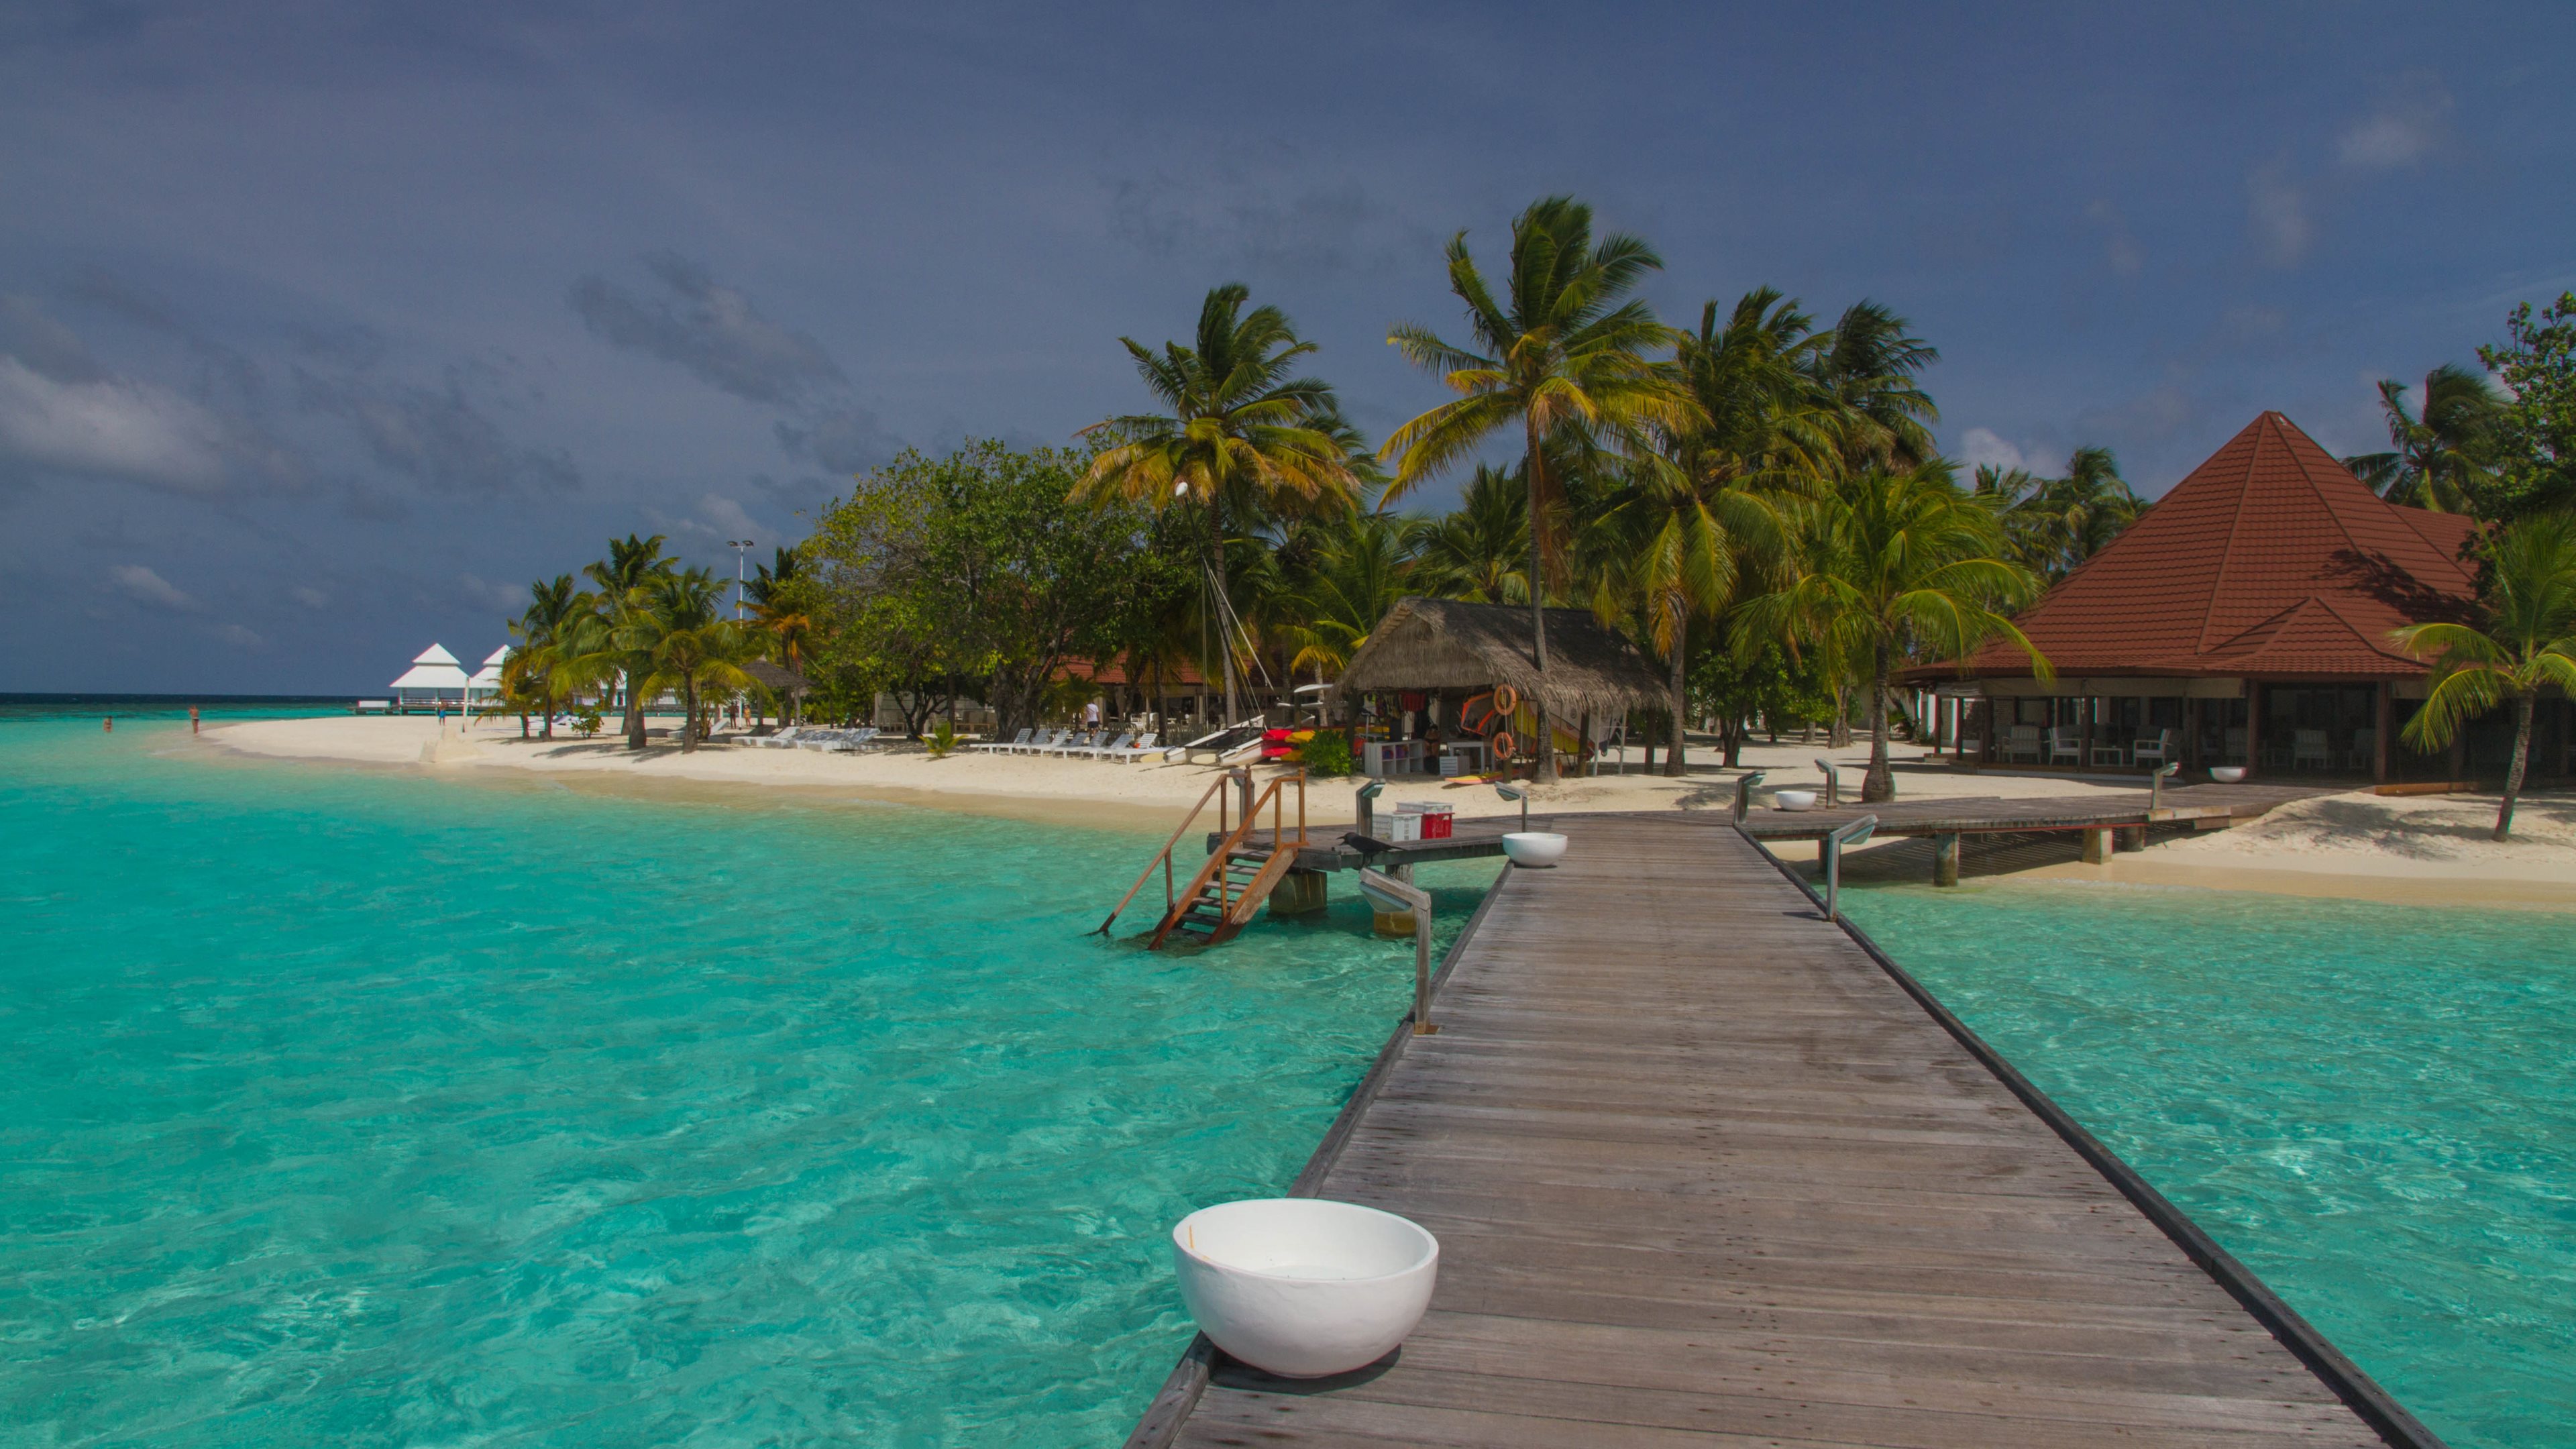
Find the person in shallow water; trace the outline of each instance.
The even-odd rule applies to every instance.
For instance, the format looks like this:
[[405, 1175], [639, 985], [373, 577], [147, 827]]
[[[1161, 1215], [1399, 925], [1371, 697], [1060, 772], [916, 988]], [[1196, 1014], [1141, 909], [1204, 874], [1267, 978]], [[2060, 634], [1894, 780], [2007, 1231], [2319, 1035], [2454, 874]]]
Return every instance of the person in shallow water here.
[[192, 736], [199, 733], [200, 712], [198, 706], [189, 706], [188, 715]]
[[103, 718], [103, 732], [108, 733], [112, 733], [113, 729], [113, 720], [112, 715]]

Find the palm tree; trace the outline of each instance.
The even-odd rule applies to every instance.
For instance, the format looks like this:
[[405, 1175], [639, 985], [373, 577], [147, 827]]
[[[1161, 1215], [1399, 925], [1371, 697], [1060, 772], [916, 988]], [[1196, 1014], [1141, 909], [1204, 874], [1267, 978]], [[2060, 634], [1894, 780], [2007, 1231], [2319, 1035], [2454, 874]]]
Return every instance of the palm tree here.
[[[1480, 449], [1490, 437], [1516, 425], [1521, 433], [1529, 526], [1533, 663], [1543, 676], [1547, 668], [1544, 606], [1551, 587], [1562, 587], [1565, 550], [1550, 522], [1565, 482], [1549, 465], [1552, 446], [1584, 452], [1603, 444], [1643, 452], [1649, 426], [1681, 423], [1689, 406], [1671, 377], [1648, 357], [1672, 338], [1643, 302], [1628, 296], [1661, 260], [1640, 238], [1614, 233], [1594, 242], [1590, 207], [1560, 195], [1533, 203], [1513, 224], [1508, 288], [1498, 298], [1466, 246], [1466, 231], [1455, 234], [1446, 250], [1450, 288], [1465, 307], [1476, 350], [1452, 345], [1427, 328], [1403, 323], [1388, 339], [1414, 365], [1437, 373], [1458, 397], [1415, 418], [1391, 434], [1381, 455], [1398, 461], [1389, 499]], [[1552, 726], [1542, 697], [1530, 701], [1537, 714], [1538, 779], [1556, 778]]]
[[1936, 450], [1926, 424], [1938, 420], [1938, 408], [1917, 381], [1922, 371], [1939, 358], [1937, 350], [1907, 332], [1908, 322], [1881, 304], [1865, 300], [1847, 308], [1812, 356], [1811, 369], [1817, 381], [1832, 393], [1841, 406], [1847, 457], [1855, 464], [1904, 470], [1932, 459]]
[[2419, 409], [2410, 416], [2404, 399], [2409, 389], [2394, 379], [2382, 380], [2377, 387], [2393, 451], [2347, 457], [2342, 462], [2388, 501], [2443, 512], [2469, 512], [2474, 487], [2490, 477], [2495, 433], [2503, 403], [2480, 375], [2455, 364], [2441, 364], [2426, 375]]
[[2447, 747], [2462, 723], [2509, 701], [2516, 707], [2516, 737], [2493, 839], [2506, 842], [2526, 771], [2537, 701], [2546, 688], [2576, 697], [2576, 514], [2538, 515], [2513, 524], [2484, 543], [2483, 627], [2447, 622], [2418, 623], [2391, 635], [2400, 648], [2433, 661], [2434, 671], [2425, 702], [2400, 734], [2410, 745], [2424, 751]]
[[1766, 638], [1811, 643], [1866, 669], [1873, 747], [1862, 799], [1869, 804], [1895, 798], [1885, 727], [1888, 680], [1902, 655], [1921, 650], [1943, 659], [1963, 659], [1990, 638], [2001, 637], [2028, 655], [2041, 679], [2052, 677], [2046, 661], [2004, 613], [2034, 598], [2042, 585], [2031, 570], [2002, 558], [2006, 543], [1992, 510], [1956, 487], [1947, 462], [1937, 459], [1904, 471], [1872, 470], [1845, 478], [1830, 494], [1801, 508], [1809, 562], [1803, 576], [1743, 606], [1741, 641], [1756, 645]]
[[1320, 524], [1309, 562], [1289, 584], [1283, 603], [1281, 633], [1294, 651], [1288, 668], [1338, 675], [1378, 623], [1407, 593], [1418, 540], [1427, 528], [1421, 521], [1380, 512], [1365, 512]]
[[[642, 590], [649, 582], [672, 575], [678, 565], [662, 554], [663, 535], [640, 537], [630, 533], [625, 539], [610, 539], [607, 558], [588, 565], [583, 572], [601, 588], [596, 600], [610, 642], [632, 630], [645, 606]], [[614, 664], [624, 675], [626, 700], [623, 729], [630, 750], [645, 749], [644, 701], [648, 695], [642, 684], [650, 662], [640, 651], [626, 647]]]
[[1975, 493], [1999, 509], [2013, 557], [2054, 584], [2072, 572], [2143, 516], [2150, 506], [2120, 476], [2114, 455], [2106, 447], [2078, 447], [2070, 457], [2064, 478], [2041, 478], [2020, 469], [2001, 470], [1981, 465], [1975, 476]]
[[575, 684], [576, 670], [565, 668], [580, 648], [575, 642], [579, 620], [591, 613], [595, 602], [590, 594], [576, 591], [574, 578], [568, 574], [531, 584], [531, 605], [508, 626], [519, 642], [502, 667], [504, 691], [534, 699], [541, 704], [544, 718], [540, 736], [552, 740], [552, 723], [558, 704]]
[[1692, 406], [1683, 427], [1657, 429], [1658, 448], [1634, 472], [1630, 491], [1605, 520], [1630, 596], [1641, 602], [1645, 636], [1670, 664], [1670, 738], [1664, 772], [1676, 778], [1686, 773], [1687, 666], [1689, 620], [1719, 617], [1735, 597], [1740, 561], [1751, 552], [1757, 573], [1767, 581], [1783, 558], [1787, 533], [1776, 499], [1781, 493], [1810, 490], [1827, 475], [1841, 414], [1839, 400], [1817, 383], [1805, 366], [1816, 341], [1809, 319], [1774, 289], [1760, 288], [1741, 297], [1721, 327], [1717, 302], [1706, 302], [1698, 330], [1679, 337], [1674, 363]]
[[1480, 462], [1464, 492], [1458, 510], [1429, 521], [1422, 534], [1414, 579], [1422, 592], [1479, 603], [1520, 603], [1528, 600], [1529, 533], [1525, 484], [1515, 471], [1498, 470]]
[[750, 602], [750, 621], [757, 634], [764, 637], [762, 652], [790, 671], [801, 671], [813, 631], [812, 598], [804, 586], [810, 576], [795, 545], [776, 548], [774, 565], [758, 565], [745, 590]]
[[1326, 382], [1290, 374], [1295, 360], [1317, 349], [1297, 336], [1288, 318], [1273, 305], [1242, 312], [1249, 290], [1240, 283], [1215, 287], [1205, 297], [1193, 348], [1167, 341], [1160, 354], [1122, 336], [1142, 381], [1171, 412], [1113, 417], [1084, 431], [1111, 444], [1097, 456], [1074, 494], [1098, 502], [1121, 496], [1159, 509], [1187, 501], [1206, 510], [1204, 567], [1215, 625], [1220, 629], [1228, 724], [1241, 716], [1235, 648], [1241, 626], [1227, 591], [1225, 512], [1332, 512], [1354, 506], [1360, 481], [1351, 464], [1352, 435]]
[[684, 708], [682, 752], [693, 752], [698, 743], [700, 692], [710, 685], [745, 690], [755, 683], [739, 666], [752, 657], [754, 646], [748, 630], [722, 615], [722, 582], [704, 567], [652, 576], [637, 591], [637, 605], [619, 634], [618, 644], [647, 661], [644, 678], [649, 689], [677, 688]]

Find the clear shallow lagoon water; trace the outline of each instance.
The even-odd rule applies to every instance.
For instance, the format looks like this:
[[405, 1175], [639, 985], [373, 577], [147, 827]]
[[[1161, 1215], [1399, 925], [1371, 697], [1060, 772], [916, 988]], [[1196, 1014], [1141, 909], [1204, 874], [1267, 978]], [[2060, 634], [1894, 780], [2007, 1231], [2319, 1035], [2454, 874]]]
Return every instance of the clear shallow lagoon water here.
[[[1085, 937], [1158, 840], [893, 807], [687, 804], [579, 795], [541, 780], [462, 784], [420, 776], [236, 761], [189, 746], [184, 722], [0, 708], [0, 1440], [81, 1445], [1068, 1445], [1116, 1442], [1188, 1338], [1163, 1234], [1191, 1206], [1285, 1188], [1410, 997], [1410, 943], [1377, 943], [1348, 891], [1324, 923], [1256, 926], [1234, 947], [1184, 958]], [[1472, 865], [1424, 872], [1453, 934], [1492, 874]]]
[[1851, 916], [1975, 1030], [2208, 1230], [2448, 1442], [2460, 1449], [2576, 1445], [2576, 918], [2541, 912], [2461, 912], [2200, 891], [2022, 882], [1956, 890], [1885, 886], [1846, 891]]

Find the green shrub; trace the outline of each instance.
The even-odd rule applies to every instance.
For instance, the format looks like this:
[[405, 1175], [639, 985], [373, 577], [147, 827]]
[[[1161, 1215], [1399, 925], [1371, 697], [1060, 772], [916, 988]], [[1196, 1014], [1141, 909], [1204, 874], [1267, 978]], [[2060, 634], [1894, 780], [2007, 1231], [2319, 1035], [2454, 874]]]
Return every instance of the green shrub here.
[[597, 735], [603, 724], [602, 716], [596, 705], [584, 704], [575, 711], [573, 721], [575, 732], [586, 738]]
[[1297, 757], [1311, 777], [1339, 777], [1354, 774], [1356, 762], [1346, 737], [1338, 731], [1319, 731], [1298, 748]]
[[924, 738], [929, 753], [933, 759], [944, 759], [954, 752], [960, 744], [960, 737], [951, 722], [945, 718], [941, 718]]

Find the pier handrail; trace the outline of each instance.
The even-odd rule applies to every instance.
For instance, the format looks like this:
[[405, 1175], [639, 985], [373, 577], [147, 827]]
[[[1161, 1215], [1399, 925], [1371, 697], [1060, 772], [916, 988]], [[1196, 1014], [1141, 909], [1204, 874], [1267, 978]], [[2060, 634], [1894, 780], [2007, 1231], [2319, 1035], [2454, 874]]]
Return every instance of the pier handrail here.
[[1756, 770], [1747, 773], [1737, 780], [1733, 808], [1733, 818], [1739, 825], [1749, 817], [1751, 791], [1766, 778], [1767, 771]]
[[1866, 843], [1880, 822], [1875, 813], [1861, 816], [1827, 833], [1820, 844], [1826, 882], [1824, 902], [1826, 918], [1829, 922], [1839, 921], [1838, 895], [1841, 855], [1844, 846]]
[[1203, 811], [1208, 801], [1233, 780], [1238, 771], [1229, 768], [1211, 784], [1156, 854], [1150, 859], [1126, 893], [1093, 934], [1106, 935], [1117, 917], [1132, 900], [1149, 878], [1158, 863], [1166, 867], [1168, 895], [1170, 888], [1169, 866], [1171, 851], [1177, 842]]
[[1825, 803], [1828, 808], [1838, 807], [1839, 803], [1839, 773], [1836, 767], [1827, 759], [1819, 757], [1814, 762], [1824, 774], [1826, 784]]

